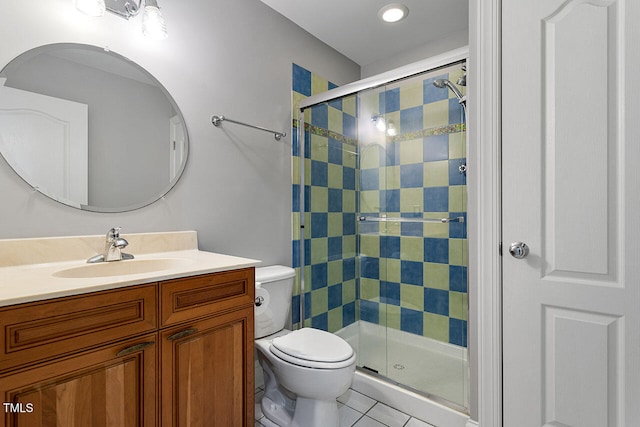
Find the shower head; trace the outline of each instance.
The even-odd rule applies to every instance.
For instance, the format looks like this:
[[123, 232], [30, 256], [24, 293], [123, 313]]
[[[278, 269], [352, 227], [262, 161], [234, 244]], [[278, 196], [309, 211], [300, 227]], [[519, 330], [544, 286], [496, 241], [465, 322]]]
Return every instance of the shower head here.
[[434, 87], [443, 88], [445, 87], [445, 79], [438, 79], [433, 82]]
[[466, 74], [463, 75], [463, 76], [458, 79], [457, 84], [458, 85], [462, 86], [466, 86]]
[[463, 96], [462, 94], [449, 80], [445, 79], [436, 79], [433, 83], [434, 86], [439, 88], [443, 88], [446, 86], [454, 93], [460, 102], [463, 102]]

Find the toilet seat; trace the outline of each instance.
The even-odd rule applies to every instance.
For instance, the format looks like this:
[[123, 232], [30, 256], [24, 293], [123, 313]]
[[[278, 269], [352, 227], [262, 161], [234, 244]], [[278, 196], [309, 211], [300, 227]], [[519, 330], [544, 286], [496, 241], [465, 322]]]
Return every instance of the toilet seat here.
[[270, 352], [279, 358], [290, 363], [305, 367], [323, 369], [337, 369], [349, 366], [355, 362], [355, 353], [349, 344], [341, 338], [328, 332], [311, 328], [303, 328], [273, 339], [269, 348]]

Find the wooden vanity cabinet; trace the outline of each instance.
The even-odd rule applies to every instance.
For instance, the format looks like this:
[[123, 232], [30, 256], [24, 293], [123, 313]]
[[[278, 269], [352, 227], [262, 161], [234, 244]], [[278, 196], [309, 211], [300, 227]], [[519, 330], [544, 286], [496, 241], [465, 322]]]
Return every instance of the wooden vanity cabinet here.
[[20, 427], [52, 426], [131, 427], [157, 427], [157, 374], [157, 332], [125, 342], [110, 345], [13, 372], [0, 378], [0, 388], [4, 401], [14, 406], [3, 408], [3, 426]]
[[0, 308], [0, 395], [3, 405], [0, 415], [0, 427], [61, 426], [140, 426], [209, 426], [213, 427], [250, 426], [254, 424], [253, 326], [254, 268], [246, 268], [51, 300]]

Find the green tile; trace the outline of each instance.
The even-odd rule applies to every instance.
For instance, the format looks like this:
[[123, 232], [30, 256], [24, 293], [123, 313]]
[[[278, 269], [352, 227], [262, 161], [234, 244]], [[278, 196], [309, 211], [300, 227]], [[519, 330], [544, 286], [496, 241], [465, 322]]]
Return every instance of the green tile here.
[[331, 106], [328, 106], [328, 126], [330, 130], [339, 134], [342, 135], [344, 134], [343, 125], [343, 112]]
[[467, 212], [467, 185], [460, 185], [458, 186], [449, 186], [449, 208], [451, 212]]
[[343, 233], [343, 214], [340, 212], [329, 212], [328, 215], [328, 236], [332, 237], [341, 236]]
[[380, 257], [380, 240], [378, 235], [372, 235], [365, 234], [360, 236], [360, 251], [361, 255], [369, 257]]
[[423, 274], [425, 287], [445, 290], [449, 290], [449, 265], [447, 264], [434, 263], [425, 262], [424, 267]]
[[[445, 223], [437, 222], [426, 222], [424, 225], [424, 237], [439, 238], [448, 238], [449, 234], [449, 224]], [[449, 213], [447, 212], [430, 212], [424, 214], [424, 218], [429, 219], [442, 219], [440, 218], [448, 217]]]
[[334, 285], [342, 282], [343, 273], [342, 264], [343, 266], [342, 259], [338, 260], [328, 262], [328, 285]]
[[380, 192], [376, 190], [367, 190], [360, 192], [360, 212], [366, 212], [371, 213], [380, 212]]
[[419, 163], [423, 163], [423, 148], [424, 144], [422, 139], [417, 139], [415, 140], [411, 140], [403, 141], [400, 145], [400, 162], [402, 165]]
[[380, 184], [381, 189], [391, 190], [392, 189], [397, 189], [401, 188], [400, 175], [400, 166], [388, 166], [386, 167], [380, 168], [381, 172], [380, 180], [381, 186]]
[[310, 208], [312, 212], [328, 212], [328, 188], [324, 187], [312, 186], [311, 189], [311, 204]]
[[442, 161], [426, 162], [423, 165], [424, 169], [423, 182], [424, 187], [440, 187], [449, 185], [449, 165], [447, 160]]
[[356, 213], [356, 206], [357, 192], [354, 190], [343, 190], [342, 194], [343, 196], [343, 212], [347, 212]]
[[418, 286], [405, 284], [400, 284], [400, 290], [401, 306], [407, 308], [419, 311], [424, 311], [424, 289], [422, 286]]
[[311, 148], [311, 159], [317, 161], [328, 162], [328, 138], [314, 134], [311, 134], [310, 140], [311, 140], [310, 146]]
[[302, 215], [304, 216], [304, 221], [305, 227], [303, 230], [304, 238], [306, 239], [310, 239], [311, 237], [311, 214], [310, 212], [306, 212]]
[[462, 266], [466, 266], [466, 239], [449, 238], [449, 264], [452, 265]]
[[467, 309], [467, 294], [465, 293], [450, 291], [449, 294], [449, 316], [456, 319], [467, 320], [468, 316]]
[[466, 132], [457, 132], [449, 134], [449, 158], [451, 159], [466, 158]]
[[400, 86], [400, 109], [402, 110], [419, 106], [423, 105], [423, 85], [422, 81], [416, 82], [406, 83]]
[[360, 169], [375, 169], [379, 168], [381, 163], [381, 159], [384, 159], [384, 149], [380, 145], [376, 144], [364, 144], [360, 146], [359, 154], [360, 152]]
[[354, 279], [343, 282], [342, 289], [342, 296], [343, 304], [347, 304], [356, 301], [356, 281], [357, 280]]
[[329, 81], [321, 77], [312, 72], [311, 77], [311, 91], [312, 95], [314, 95], [325, 92], [329, 89], [328, 82]]
[[292, 157], [292, 184], [300, 184], [301, 179], [300, 178], [300, 161], [301, 161], [300, 157], [296, 156]]
[[423, 315], [423, 335], [430, 338], [449, 343], [449, 317], [425, 312]]
[[296, 241], [301, 239], [300, 219], [300, 215], [302, 215], [298, 212], [292, 212], [291, 218], [292, 232], [292, 240]]
[[417, 261], [422, 262], [424, 259], [424, 239], [421, 237], [401, 236], [400, 241], [400, 258], [403, 260], [413, 261]]
[[344, 144], [343, 147], [345, 151], [343, 151], [343, 166], [348, 167], [355, 168], [357, 164], [357, 147], [348, 144]]
[[375, 279], [361, 278], [360, 281], [360, 299], [366, 300], [379, 301], [380, 289], [380, 281]]
[[387, 303], [384, 308], [385, 313], [386, 317], [386, 326], [398, 330], [400, 330], [401, 325], [401, 321], [400, 306], [391, 305]]
[[356, 256], [357, 240], [357, 235], [349, 235], [347, 236], [343, 236], [342, 246], [343, 254], [343, 258], [351, 258]]
[[307, 98], [308, 97], [296, 91], [292, 91], [292, 102], [294, 114], [294, 118], [298, 120], [298, 116], [299, 106], [301, 101]]
[[334, 309], [328, 311], [328, 331], [332, 333], [342, 329], [343, 320], [342, 313], [342, 307], [338, 307]]
[[311, 264], [316, 264], [323, 263], [327, 262], [328, 250], [328, 238], [312, 238], [311, 241]]
[[342, 99], [342, 111], [352, 116], [356, 117], [357, 114], [356, 109], [357, 104], [356, 99], [357, 99], [356, 95], [352, 95], [354, 96], [349, 96]]
[[384, 266], [384, 276], [382, 276], [386, 281], [399, 283], [401, 278], [401, 263], [399, 259], [392, 259], [388, 258], [384, 260], [383, 264]]
[[437, 127], [445, 126], [449, 124], [449, 100], [443, 100], [424, 105], [423, 112], [424, 128], [427, 129]]
[[400, 206], [401, 212], [408, 213], [419, 213], [423, 212], [423, 205], [424, 193], [423, 188], [401, 188], [400, 191]]
[[[401, 222], [395, 221], [388, 221], [381, 224], [381, 231], [384, 235], [393, 236], [401, 236]], [[400, 212], [387, 212], [387, 217], [392, 218], [400, 217]]]
[[322, 288], [316, 289], [311, 291], [311, 317], [319, 315], [328, 311], [328, 290], [327, 286]]
[[328, 187], [332, 188], [341, 189], [343, 186], [343, 166], [330, 163], [328, 165]]

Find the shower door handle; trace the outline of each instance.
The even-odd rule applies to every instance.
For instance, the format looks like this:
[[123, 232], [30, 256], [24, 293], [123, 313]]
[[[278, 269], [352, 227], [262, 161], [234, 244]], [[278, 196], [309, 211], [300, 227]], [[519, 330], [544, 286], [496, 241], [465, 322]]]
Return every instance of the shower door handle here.
[[518, 259], [522, 259], [526, 257], [529, 253], [529, 248], [525, 243], [521, 242], [512, 242], [509, 248], [509, 252], [514, 258]]

